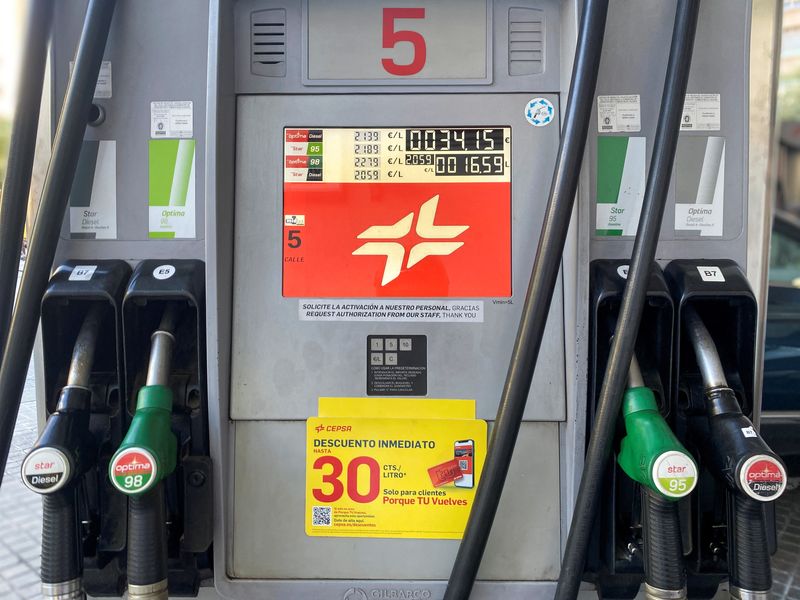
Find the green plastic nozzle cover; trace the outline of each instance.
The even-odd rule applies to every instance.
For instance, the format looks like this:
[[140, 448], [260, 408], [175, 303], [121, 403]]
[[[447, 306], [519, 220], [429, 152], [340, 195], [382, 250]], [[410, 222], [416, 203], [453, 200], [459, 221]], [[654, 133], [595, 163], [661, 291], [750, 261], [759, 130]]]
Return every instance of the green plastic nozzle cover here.
[[678, 440], [659, 412], [653, 393], [648, 387], [636, 387], [627, 389], [623, 401], [623, 413], [627, 435], [621, 441], [618, 463], [625, 473], [632, 479], [668, 499], [676, 500], [689, 494], [695, 487], [698, 477], [697, 465], [691, 455]]
[[152, 385], [141, 388], [138, 394], [136, 410], [128, 430], [122, 443], [109, 464], [109, 476], [112, 484], [120, 491], [126, 494], [135, 495], [146, 492], [174, 471], [177, 459], [177, 437], [172, 433], [170, 425], [173, 399], [171, 388], [161, 385]]

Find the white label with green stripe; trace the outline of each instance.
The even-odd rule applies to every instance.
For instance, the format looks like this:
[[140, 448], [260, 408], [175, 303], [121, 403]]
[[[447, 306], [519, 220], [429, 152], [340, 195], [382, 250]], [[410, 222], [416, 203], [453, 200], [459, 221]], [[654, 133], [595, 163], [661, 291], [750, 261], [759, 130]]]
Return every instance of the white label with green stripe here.
[[171, 239], [196, 237], [195, 222], [195, 139], [160, 139], [149, 141], [149, 238]]
[[652, 473], [653, 480], [660, 492], [669, 497], [678, 498], [688, 495], [695, 488], [697, 481], [697, 468], [693, 460], [686, 453], [675, 451], [668, 451], [661, 454], [656, 460], [653, 466]]
[[614, 136], [612, 137], [599, 137], [597, 141], [596, 225], [596, 236], [635, 236], [641, 210], [646, 180], [646, 137], [636, 137]]

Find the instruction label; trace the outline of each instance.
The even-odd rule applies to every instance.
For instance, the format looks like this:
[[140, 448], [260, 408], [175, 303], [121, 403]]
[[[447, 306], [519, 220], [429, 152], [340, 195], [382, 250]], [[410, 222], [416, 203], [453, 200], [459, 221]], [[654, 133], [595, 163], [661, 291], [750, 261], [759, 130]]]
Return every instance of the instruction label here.
[[153, 101], [151, 105], [151, 138], [193, 138], [193, 101]]
[[641, 128], [641, 118], [640, 95], [601, 95], [597, 97], [598, 111], [598, 133], [633, 132], [639, 132]]
[[165, 140], [149, 140], [149, 237], [165, 239], [194, 238], [196, 225], [195, 210], [195, 140]]
[[473, 300], [460, 301], [371, 300], [327, 300], [301, 299], [298, 304], [299, 320], [304, 321], [352, 321], [373, 322], [377, 321], [394, 322], [455, 322], [482, 323], [484, 319], [484, 302]]
[[[94, 94], [94, 98], [99, 99], [108, 99], [112, 97], [112, 65], [111, 61], [102, 61]], [[74, 61], [69, 61], [69, 73], [71, 78], [74, 67]]]
[[404, 395], [423, 396], [427, 394], [427, 338], [423, 335], [372, 335], [367, 337], [367, 395]]
[[105, 141], [83, 140], [69, 199], [69, 230], [71, 239], [117, 239], [116, 141], [111, 140]]
[[690, 94], [686, 93], [681, 121], [680, 131], [719, 131], [721, 127], [721, 105], [720, 94]]
[[487, 429], [485, 421], [441, 419], [399, 419], [323, 418], [313, 417], [307, 420], [306, 496], [305, 532], [310, 536], [395, 538], [461, 539], [472, 504], [486, 452]]

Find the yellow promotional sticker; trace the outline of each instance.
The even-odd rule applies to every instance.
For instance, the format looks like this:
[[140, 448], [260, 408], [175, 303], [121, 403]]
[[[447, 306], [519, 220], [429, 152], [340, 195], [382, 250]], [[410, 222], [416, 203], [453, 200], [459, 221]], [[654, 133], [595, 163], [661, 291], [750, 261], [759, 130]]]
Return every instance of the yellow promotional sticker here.
[[320, 397], [318, 401], [318, 417], [399, 418], [418, 418], [474, 419], [476, 415], [475, 410], [475, 401], [463, 399], [375, 398], [345, 397]]
[[313, 417], [307, 420], [306, 509], [305, 531], [309, 536], [399, 538], [460, 539], [465, 527], [486, 453], [487, 427], [485, 421], [464, 419], [389, 419]]

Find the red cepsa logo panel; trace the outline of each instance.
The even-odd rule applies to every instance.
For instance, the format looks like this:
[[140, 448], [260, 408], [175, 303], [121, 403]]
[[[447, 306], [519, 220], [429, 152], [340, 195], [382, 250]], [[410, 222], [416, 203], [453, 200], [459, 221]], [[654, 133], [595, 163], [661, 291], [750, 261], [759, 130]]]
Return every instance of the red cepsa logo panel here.
[[283, 296], [288, 297], [505, 297], [511, 296], [511, 182], [465, 182], [451, 183], [438, 181], [427, 183], [366, 182], [362, 183], [286, 182], [284, 186], [283, 269]]

